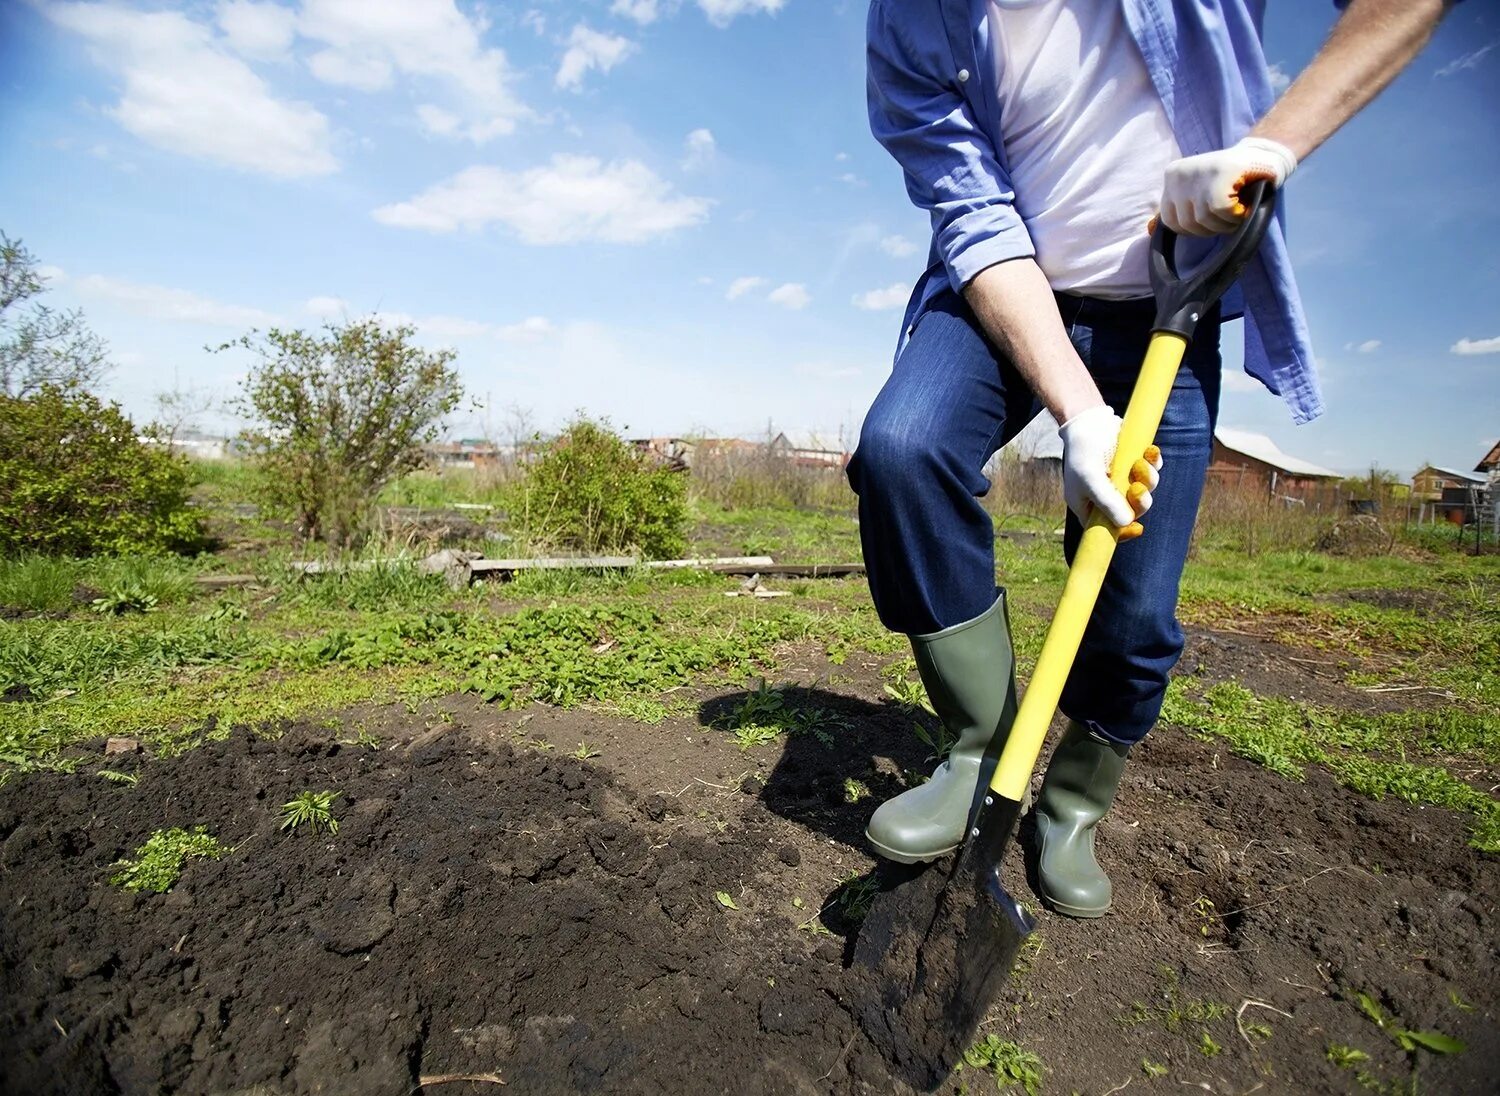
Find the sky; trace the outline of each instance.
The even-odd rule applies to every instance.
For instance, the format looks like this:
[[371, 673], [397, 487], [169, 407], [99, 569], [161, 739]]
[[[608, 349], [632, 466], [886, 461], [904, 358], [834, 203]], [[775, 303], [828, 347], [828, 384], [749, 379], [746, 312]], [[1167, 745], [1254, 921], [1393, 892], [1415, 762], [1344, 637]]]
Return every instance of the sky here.
[[[926, 261], [927, 217], [908, 203], [897, 166], [869, 134], [864, 102], [864, 4], [855, 0], [333, 0], [112, 3], [0, 0], [0, 229], [23, 240], [49, 274], [48, 305], [80, 308], [114, 352], [106, 393], [145, 420], [163, 391], [233, 397], [248, 359], [206, 350], [258, 327], [314, 327], [373, 314], [415, 324], [425, 344], [453, 348], [472, 403], [450, 424], [455, 435], [555, 428], [581, 410], [634, 435], [762, 435], [770, 424], [851, 439], [889, 370], [904, 301]], [[1240, 370], [1240, 324], [1226, 326], [1223, 424], [1267, 434], [1287, 453], [1342, 471], [1473, 465], [1500, 435], [1500, 3], [1469, 0], [1453, 10], [1424, 54], [1380, 98], [1298, 169], [1287, 195], [1291, 249], [1318, 355], [1328, 410], [1317, 422], [1296, 428], [1284, 406]], [[1337, 16], [1333, 4], [1269, 3], [1265, 49], [1281, 81], [1310, 61]], [[201, 425], [223, 430], [231, 421], [213, 411]]]

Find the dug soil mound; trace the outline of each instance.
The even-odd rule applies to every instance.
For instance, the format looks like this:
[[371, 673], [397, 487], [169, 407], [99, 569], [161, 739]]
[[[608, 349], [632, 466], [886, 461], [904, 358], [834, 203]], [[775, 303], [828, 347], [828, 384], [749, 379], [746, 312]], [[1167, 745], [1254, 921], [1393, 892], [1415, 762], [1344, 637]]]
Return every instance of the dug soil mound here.
[[[425, 731], [397, 706], [387, 716], [416, 730], [378, 746], [335, 745], [329, 727], [296, 727], [274, 742], [242, 733], [167, 760], [109, 759], [140, 776], [134, 785], [78, 773], [19, 776], [0, 791], [0, 1085], [3, 1093], [463, 1094], [516, 1093], [897, 1093], [909, 1091], [859, 1028], [858, 979], [847, 967], [861, 875], [873, 866], [857, 837], [878, 797], [844, 795], [849, 780], [887, 789], [891, 769], [919, 766], [906, 714], [859, 698], [879, 691], [874, 672], [812, 699], [856, 728], [831, 745], [800, 735], [745, 754], [687, 717], [653, 728], [579, 711], [503, 712], [454, 702], [459, 721]], [[1035, 1051], [1043, 1092], [1176, 1091], [1337, 1093], [1419, 1079], [1422, 1092], [1491, 1092], [1499, 1050], [1495, 861], [1469, 850], [1459, 817], [1358, 798], [1315, 771], [1296, 785], [1164, 728], [1139, 751], [1098, 847], [1116, 882], [1116, 911], [1099, 922], [1073, 922], [1039, 909], [1019, 857], [1006, 865], [1009, 890], [1038, 909], [1039, 929], [980, 1034]], [[132, 894], [108, 883], [114, 865], [162, 827], [203, 825], [234, 850], [220, 860], [191, 860], [169, 894]], [[281, 805], [305, 790], [338, 789], [336, 834], [281, 830]], [[1406, 1049], [1397, 1032], [1436, 1032], [1467, 1044], [1461, 1053]], [[945, 1093], [992, 1091], [996, 1082], [972, 1064], [944, 1085]], [[565, 755], [583, 736], [602, 753], [592, 761]]]

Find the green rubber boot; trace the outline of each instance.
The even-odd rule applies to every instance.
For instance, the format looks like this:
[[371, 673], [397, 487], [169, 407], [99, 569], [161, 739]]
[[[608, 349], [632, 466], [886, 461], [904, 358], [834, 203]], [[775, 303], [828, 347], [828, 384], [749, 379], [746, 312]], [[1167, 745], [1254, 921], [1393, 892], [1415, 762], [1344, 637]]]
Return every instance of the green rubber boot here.
[[1038, 873], [1040, 895], [1059, 912], [1075, 918], [1103, 917], [1112, 904], [1112, 884], [1097, 862], [1094, 850], [1095, 830], [1115, 799], [1129, 749], [1100, 737], [1078, 723], [1070, 722], [1050, 761], [1034, 811], [1039, 852]]
[[933, 860], [954, 850], [961, 842], [982, 783], [988, 781], [1004, 742], [997, 730], [1012, 724], [1017, 706], [1013, 653], [1003, 590], [990, 609], [974, 619], [931, 634], [910, 636], [918, 671], [933, 707], [956, 744], [926, 783], [910, 789], [880, 805], [867, 826], [866, 836], [879, 855], [905, 864]]

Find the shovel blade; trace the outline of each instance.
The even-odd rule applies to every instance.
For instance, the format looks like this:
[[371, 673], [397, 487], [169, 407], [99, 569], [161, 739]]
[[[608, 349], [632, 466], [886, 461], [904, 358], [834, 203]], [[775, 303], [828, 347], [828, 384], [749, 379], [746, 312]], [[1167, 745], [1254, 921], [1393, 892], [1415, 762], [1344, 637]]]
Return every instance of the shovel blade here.
[[982, 812], [977, 834], [950, 864], [931, 867], [885, 891], [874, 901], [861, 929], [854, 956], [860, 1025], [898, 1075], [918, 1090], [929, 1091], [940, 1085], [972, 1044], [980, 1022], [1005, 983], [1019, 950], [1036, 923], [1000, 883], [999, 860], [1011, 836], [1021, 806], [999, 798], [993, 811]]

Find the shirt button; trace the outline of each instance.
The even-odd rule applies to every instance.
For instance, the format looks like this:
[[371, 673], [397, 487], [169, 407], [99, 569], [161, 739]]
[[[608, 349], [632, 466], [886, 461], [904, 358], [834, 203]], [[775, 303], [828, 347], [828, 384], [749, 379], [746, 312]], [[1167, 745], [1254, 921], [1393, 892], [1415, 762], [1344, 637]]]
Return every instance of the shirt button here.
[[957, 77], [960, 83], [967, 82], [970, 76], [969, 70], [965, 69], [960, 69], [957, 74]]

